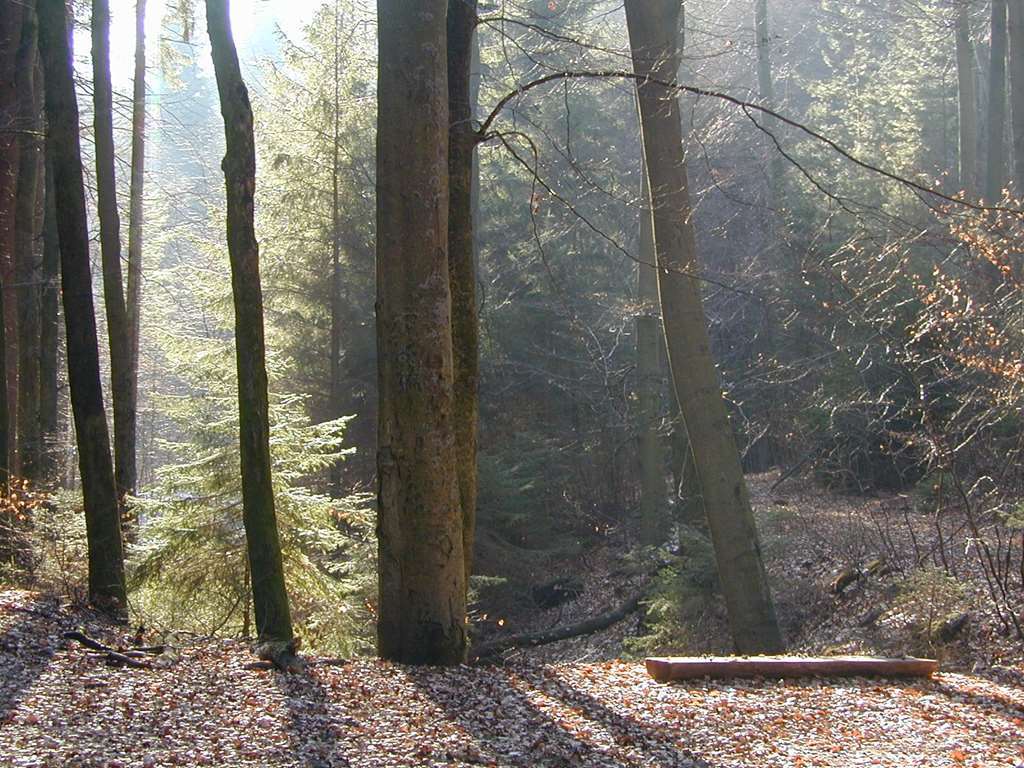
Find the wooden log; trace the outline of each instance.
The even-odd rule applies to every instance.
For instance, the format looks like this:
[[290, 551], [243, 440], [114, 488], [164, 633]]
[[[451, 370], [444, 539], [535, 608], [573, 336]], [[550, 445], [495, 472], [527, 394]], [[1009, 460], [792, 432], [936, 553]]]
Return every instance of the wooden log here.
[[778, 678], [817, 676], [847, 677], [851, 676], [914, 677], [929, 677], [939, 669], [937, 660], [910, 657], [900, 658], [889, 658], [858, 656], [814, 657], [784, 656], [751, 656], [747, 657], [654, 657], [646, 659], [646, 669], [653, 678], [660, 682], [707, 677], [714, 678], [753, 677]]

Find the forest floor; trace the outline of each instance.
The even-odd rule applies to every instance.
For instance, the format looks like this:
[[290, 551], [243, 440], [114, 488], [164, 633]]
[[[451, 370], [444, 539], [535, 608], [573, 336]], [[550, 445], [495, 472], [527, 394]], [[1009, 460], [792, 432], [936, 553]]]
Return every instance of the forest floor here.
[[[327, 662], [314, 656], [302, 675], [252, 669], [252, 649], [242, 641], [182, 636], [145, 670], [109, 665], [104, 657], [61, 637], [75, 629], [116, 648], [132, 643], [125, 630], [52, 597], [21, 591], [0, 592], [0, 765], [22, 768], [48, 766], [306, 766], [310, 768], [349, 766], [777, 766], [1024, 767], [1024, 645], [1001, 629], [998, 618], [971, 568], [971, 553], [951, 536], [943, 536], [946, 564], [958, 577], [939, 579], [935, 520], [913, 512], [906, 497], [843, 497], [796, 480], [773, 491], [774, 474], [750, 478], [769, 573], [791, 649], [815, 653], [856, 652], [939, 656], [943, 670], [932, 680], [823, 679], [658, 683], [647, 677], [641, 661], [620, 658], [659, 649], [629, 644], [649, 629], [638, 613], [597, 634], [505, 654], [502, 666], [475, 665], [443, 670], [405, 667], [366, 659]], [[627, 533], [620, 531], [573, 563], [552, 561], [538, 579], [571, 572], [585, 582], [581, 596], [559, 607], [504, 615], [506, 632], [549, 628], [608, 610], [639, 586], [629, 570]], [[696, 654], [728, 650], [721, 601], [714, 596], [693, 602], [683, 643], [663, 650]], [[952, 640], [936, 644], [929, 631], [949, 614], [962, 611], [971, 617]], [[831, 587], [835, 575], [853, 567], [865, 574], [838, 594]], [[923, 555], [934, 568], [924, 582], [915, 581]], [[867, 575], [868, 565], [880, 559], [892, 566]]]
[[973, 676], [943, 673], [930, 680], [904, 682], [858, 679], [842, 680], [655, 683], [638, 662], [555, 664], [526, 660], [502, 667], [412, 668], [369, 660], [309, 667], [303, 675], [248, 669], [253, 657], [245, 643], [205, 638], [185, 645], [148, 670], [114, 667], [60, 635], [73, 628], [113, 645], [130, 639], [91, 614], [64, 610], [56, 601], [25, 592], [0, 592], [0, 764], [21, 768], [40, 766], [308, 766], [708, 766], [1019, 766], [1024, 760], [1024, 689]]

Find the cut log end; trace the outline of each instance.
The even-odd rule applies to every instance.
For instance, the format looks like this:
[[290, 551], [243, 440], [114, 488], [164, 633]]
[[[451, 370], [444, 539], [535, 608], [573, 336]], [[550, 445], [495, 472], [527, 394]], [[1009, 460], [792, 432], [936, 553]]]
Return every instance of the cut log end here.
[[817, 676], [830, 677], [872, 676], [887, 677], [929, 677], [938, 670], [938, 661], [914, 657], [890, 658], [859, 656], [816, 657], [784, 656], [751, 656], [747, 657], [654, 657], [646, 659], [646, 668], [651, 677], [660, 682], [708, 677], [717, 679], [743, 677], [783, 678]]

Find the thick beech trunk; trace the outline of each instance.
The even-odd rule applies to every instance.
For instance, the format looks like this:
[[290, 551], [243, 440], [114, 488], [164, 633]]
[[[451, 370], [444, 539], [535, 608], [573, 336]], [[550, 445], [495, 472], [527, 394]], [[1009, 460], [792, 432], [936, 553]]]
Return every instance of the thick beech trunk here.
[[447, 21], [448, 91], [450, 118], [448, 167], [449, 171], [448, 249], [454, 376], [454, 422], [466, 585], [472, 572], [477, 492], [477, 440], [479, 367], [474, 218], [474, 164], [476, 139], [472, 122], [475, 110], [472, 74], [477, 1], [473, 0], [449, 0]]
[[[766, 577], [745, 480], [712, 355], [697, 275], [699, 271], [684, 160], [678, 99], [673, 90], [654, 82], [639, 82], [638, 87], [644, 149], [651, 189], [659, 291], [673, 380], [693, 452], [736, 649], [743, 653], [776, 652], [783, 644]], [[665, 82], [674, 80], [678, 69], [677, 45], [679, 0], [627, 0], [625, 7], [635, 72]]]
[[43, 237], [40, 282], [40, 292], [39, 419], [39, 430], [41, 443], [39, 476], [50, 482], [55, 482], [58, 468], [59, 443], [58, 388], [59, 348], [60, 256], [52, 165], [48, 151], [44, 162], [45, 174]]
[[146, 0], [136, 0], [136, 45], [135, 50], [132, 119], [131, 170], [129, 196], [129, 219], [126, 310], [128, 334], [128, 370], [125, 384], [127, 388], [123, 394], [124, 410], [131, 416], [126, 428], [126, 459], [130, 459], [130, 466], [125, 466], [124, 483], [131, 483], [123, 489], [129, 493], [136, 493], [138, 480], [137, 460], [139, 353], [141, 317], [144, 176], [145, 172], [145, 70], [146, 64], [145, 41]]
[[16, 75], [19, 98], [19, 126], [22, 131], [19, 141], [19, 166], [15, 210], [15, 262], [14, 267], [17, 322], [17, 365], [18, 373], [17, 440], [18, 474], [31, 480], [38, 480], [39, 428], [39, 324], [37, 234], [38, 187], [43, 155], [40, 135], [42, 129], [40, 91], [36, 76], [37, 64], [37, 32], [34, 2], [27, 2], [23, 12], [22, 35], [18, 54]]
[[104, 298], [109, 338], [114, 435], [115, 475], [119, 500], [135, 488], [135, 415], [131, 404], [130, 334], [122, 279], [120, 226], [116, 195], [115, 158], [113, 138], [112, 103], [109, 45], [109, 0], [93, 0], [91, 25], [96, 176]]
[[1010, 2], [1008, 9], [1009, 67], [1009, 87], [1011, 110], [1013, 161], [1013, 179], [1014, 183], [1013, 196], [1018, 199], [1024, 198], [1024, 5], [1020, 2]]
[[89, 556], [89, 594], [93, 602], [118, 612], [125, 606], [125, 584], [119, 510], [101, 385], [97, 337], [93, 303], [86, 210], [79, 138], [79, 125], [67, 18], [64, 0], [38, 0], [39, 44], [45, 79], [45, 110], [47, 121], [47, 152], [52, 162], [61, 262], [61, 275], [67, 342], [68, 370], [86, 518]]
[[268, 389], [265, 356], [264, 323], [258, 247], [254, 227], [254, 200], [256, 173], [253, 116], [231, 32], [227, 0], [206, 0], [207, 22], [226, 138], [226, 151], [222, 164], [226, 182], [227, 240], [232, 276], [238, 390], [243, 513], [252, 585], [253, 603], [258, 636], [261, 643], [290, 643], [293, 634], [278, 531], [271, 478]]
[[991, 50], [989, 74], [989, 97], [987, 131], [987, 154], [985, 191], [984, 195], [986, 202], [993, 203], [1001, 199], [1003, 187], [1007, 179], [1005, 141], [1007, 26], [1007, 0], [993, 0], [991, 22]]
[[960, 186], [969, 199], [976, 199], [979, 191], [978, 178], [979, 167], [977, 158], [978, 134], [977, 82], [975, 77], [973, 48], [970, 37], [969, 19], [966, 5], [962, 5], [958, 14], [956, 30], [956, 57], [958, 82], [959, 164], [959, 172]]
[[459, 664], [465, 657], [465, 566], [454, 411], [451, 300], [448, 255], [448, 106], [446, 44], [446, 0], [378, 0], [377, 273], [377, 323], [379, 394], [378, 447], [378, 509], [379, 585], [378, 652], [383, 658], [410, 663]]

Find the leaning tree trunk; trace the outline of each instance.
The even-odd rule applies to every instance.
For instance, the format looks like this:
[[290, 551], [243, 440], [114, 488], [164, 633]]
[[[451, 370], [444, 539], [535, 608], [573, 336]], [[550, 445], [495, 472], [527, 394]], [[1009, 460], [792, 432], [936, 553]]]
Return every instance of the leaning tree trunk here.
[[110, 610], [121, 611], [125, 605], [125, 581], [119, 512], [101, 384], [97, 337], [92, 292], [88, 231], [79, 135], [79, 120], [64, 0], [38, 0], [39, 44], [44, 73], [47, 154], [52, 158], [60, 253], [62, 288], [67, 341], [68, 372], [84, 500], [88, 545], [90, 600]]
[[[742, 468], [712, 355], [697, 275], [699, 271], [684, 160], [678, 100], [674, 90], [656, 81], [638, 82], [643, 141], [652, 198], [659, 289], [672, 377], [694, 454], [696, 472], [703, 497], [735, 645], [742, 654], [781, 651], [783, 644], [762, 561], [757, 533]], [[674, 81], [678, 67], [677, 38], [680, 0], [626, 0], [625, 7], [635, 73], [664, 82]]]
[[968, 11], [965, 3], [959, 10], [956, 29], [956, 57], [958, 84], [959, 162], [959, 184], [968, 199], [976, 199], [978, 194], [978, 172], [979, 168], [977, 156], [978, 136], [978, 119], [977, 86], [974, 68], [974, 55], [970, 35]]
[[17, 87], [19, 95], [19, 125], [22, 131], [19, 143], [19, 168], [15, 209], [15, 285], [17, 324], [17, 365], [18, 373], [17, 440], [18, 474], [30, 480], [37, 480], [39, 444], [39, 318], [37, 261], [38, 185], [42, 157], [40, 135], [42, 126], [40, 116], [41, 105], [39, 84], [36, 77], [37, 59], [37, 27], [34, 3], [28, 2], [23, 11], [22, 34], [17, 60]]
[[122, 280], [120, 230], [116, 193], [109, 44], [109, 0], [93, 0], [91, 29], [92, 45], [95, 155], [103, 285], [109, 339], [114, 436], [115, 476], [119, 500], [135, 489], [135, 414], [130, 405], [131, 371], [130, 333]]
[[447, 22], [449, 133], [449, 176], [448, 249], [454, 376], [454, 422], [462, 527], [463, 552], [466, 585], [472, 572], [477, 494], [477, 436], [479, 367], [474, 218], [474, 163], [476, 139], [473, 123], [475, 107], [471, 85], [477, 0], [449, 0]]
[[446, 0], [378, 0], [377, 271], [377, 327], [379, 394], [378, 437], [378, 560], [379, 582], [378, 652], [384, 658], [410, 663], [458, 664], [466, 657], [465, 574], [457, 449], [455, 443], [451, 301], [448, 255], [448, 101], [446, 67]]
[[293, 634], [278, 531], [271, 477], [268, 388], [265, 360], [264, 322], [258, 247], [254, 227], [254, 201], [256, 174], [253, 116], [231, 32], [227, 0], [206, 0], [207, 22], [225, 132], [226, 151], [222, 164], [226, 182], [227, 240], [232, 275], [238, 391], [243, 512], [257, 632], [261, 643], [292, 642]]
[[991, 52], [989, 74], [989, 101], [987, 131], [987, 151], [985, 201], [991, 204], [1001, 200], [1003, 186], [1006, 180], [1006, 155], [1004, 139], [1005, 133], [1007, 24], [1007, 0], [993, 0], [992, 5], [991, 30]]
[[59, 346], [60, 258], [52, 165], [48, 150], [44, 161], [45, 173], [44, 212], [42, 254], [40, 277], [40, 302], [39, 411], [40, 459], [39, 476], [49, 482], [54, 482], [58, 471], [59, 439], [59, 416], [58, 412], [59, 394], [58, 370], [59, 366]]
[[1019, 2], [1010, 2], [1008, 8], [1009, 66], [1009, 89], [1011, 109], [1011, 122], [1012, 130], [1014, 197], [1019, 200], [1024, 197], [1024, 6]]
[[124, 482], [131, 483], [123, 490], [135, 494], [138, 481], [136, 458], [138, 411], [139, 349], [140, 343], [142, 280], [143, 212], [144, 178], [145, 170], [145, 56], [145, 26], [146, 0], [137, 0], [135, 10], [136, 32], [136, 45], [135, 49], [132, 118], [131, 169], [130, 179], [126, 317], [128, 332], [128, 370], [125, 384], [127, 388], [123, 395], [124, 409], [130, 416], [126, 438], [130, 444], [125, 450], [132, 463], [125, 468]]

